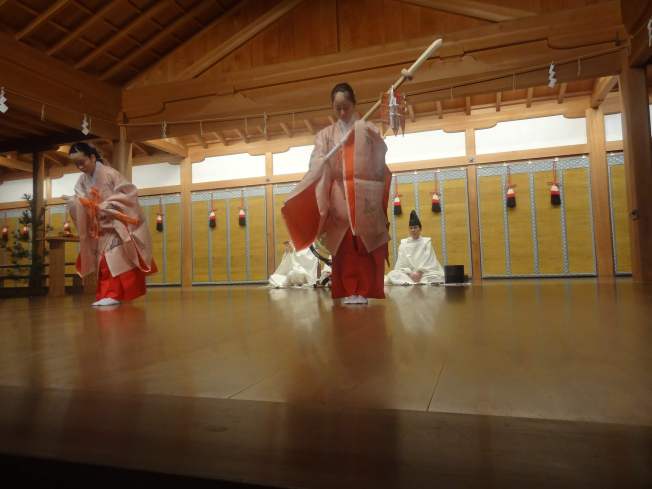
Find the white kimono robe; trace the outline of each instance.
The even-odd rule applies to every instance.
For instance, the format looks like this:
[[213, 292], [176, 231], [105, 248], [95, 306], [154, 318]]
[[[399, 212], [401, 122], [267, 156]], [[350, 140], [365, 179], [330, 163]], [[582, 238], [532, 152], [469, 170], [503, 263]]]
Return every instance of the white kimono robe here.
[[318, 260], [308, 248], [300, 251], [291, 251], [284, 253], [282, 260], [275, 273], [270, 276], [269, 281], [269, 285], [276, 288], [282, 288], [294, 286], [312, 285], [317, 281]]
[[[395, 265], [395, 269], [388, 273], [385, 279], [385, 283], [389, 285], [408, 285], [441, 283], [444, 281], [444, 269], [438, 261], [431, 242], [431, 238], [427, 237], [421, 237], [415, 240], [410, 237], [401, 240], [399, 248], [397, 261]], [[421, 271], [422, 275], [420, 282], [415, 282], [408, 274]]]

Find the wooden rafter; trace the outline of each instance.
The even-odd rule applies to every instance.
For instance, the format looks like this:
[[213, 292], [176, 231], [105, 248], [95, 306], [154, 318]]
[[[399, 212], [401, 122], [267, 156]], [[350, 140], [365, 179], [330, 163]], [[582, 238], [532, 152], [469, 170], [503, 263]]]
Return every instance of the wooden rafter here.
[[82, 68], [88, 64], [129, 34], [130, 31], [136, 27], [161, 11], [169, 5], [169, 0], [161, 0], [163, 1], [156, 2], [149, 8], [141, 14], [137, 16], [113, 36], [108, 39], [94, 50], [88, 54], [75, 64], [75, 68], [78, 69]]
[[411, 122], [415, 122], [416, 120], [416, 118], [414, 108], [412, 104], [408, 104], [407, 109], [408, 107], [408, 114]]
[[293, 136], [292, 132], [289, 128], [286, 123], [281, 122], [280, 125], [281, 128], [286, 135], [286, 136], [290, 138]]
[[299, 4], [303, 0], [283, 0], [267, 11], [226, 41], [207, 52], [197, 61], [185, 69], [180, 71], [175, 78], [177, 80], [190, 79], [198, 76], [248, 41], [281, 17], [286, 14]]
[[536, 13], [530, 11], [496, 5], [485, 1], [463, 0], [400, 0], [404, 3], [416, 5], [423, 7], [431, 8], [450, 13], [458, 14], [487, 21], [498, 22], [536, 15]]
[[467, 116], [471, 114], [471, 98], [470, 96], [466, 96], [465, 99], [465, 113]]
[[567, 84], [568, 83], [564, 82], [560, 84], [558, 93], [557, 98], [557, 102], [559, 103], [563, 103], [564, 99], [567, 89]]
[[46, 21], [59, 10], [68, 3], [68, 0], [58, 0], [39, 15], [23, 29], [15, 35], [15, 40], [20, 40], [26, 36]]
[[534, 88], [533, 87], [529, 87], [527, 90], [526, 102], [526, 106], [527, 108], [531, 107], [533, 98], [534, 90]]
[[496, 93], [496, 110], [498, 113], [501, 109], [502, 95], [502, 91], [501, 93], [500, 91]]
[[240, 139], [241, 139], [246, 143], [250, 142], [249, 141], [248, 135], [238, 128], [235, 128], [234, 130]]
[[175, 138], [168, 138], [170, 139], [150, 140], [144, 142], [149, 146], [164, 152], [174, 155], [184, 157], [188, 156], [188, 149], [177, 141]]
[[32, 164], [18, 160], [13, 158], [0, 155], [0, 166], [14, 170], [17, 170], [31, 173], [33, 171]]
[[443, 109], [442, 102], [438, 100], [437, 102], [436, 100], [436, 109], [438, 116], [439, 120], [443, 118]]
[[202, 0], [183, 15], [170, 24], [137, 49], [134, 50], [117, 63], [113, 65], [100, 76], [100, 80], [105, 80], [110, 77], [139, 56], [151, 49], [155, 45], [182, 25], [194, 17], [207, 7], [214, 4], [213, 0]]
[[315, 134], [316, 133], [315, 129], [313, 125], [309, 119], [304, 119], [303, 121], [306, 127], [311, 134]]
[[599, 108], [602, 103], [606, 98], [609, 93], [614, 88], [618, 81], [618, 76], [605, 76], [597, 79], [595, 83], [591, 97], [591, 107], [595, 109]]

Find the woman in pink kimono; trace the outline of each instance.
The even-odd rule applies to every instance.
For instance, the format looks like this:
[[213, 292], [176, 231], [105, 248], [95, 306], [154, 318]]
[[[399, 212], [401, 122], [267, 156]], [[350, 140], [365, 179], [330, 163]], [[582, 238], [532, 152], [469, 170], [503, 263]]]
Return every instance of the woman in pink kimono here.
[[[387, 212], [391, 174], [385, 163], [386, 146], [376, 127], [371, 123], [357, 120], [355, 113], [355, 95], [349, 84], [342, 83], [335, 86], [331, 93], [332, 106], [338, 120], [317, 134], [308, 172], [290, 195], [282, 209], [290, 236], [297, 250], [304, 249], [319, 238], [333, 255], [332, 276], [332, 298], [342, 298], [344, 304], [366, 304], [369, 298], [384, 298], [384, 263], [388, 255], [387, 243], [389, 239]], [[349, 133], [341, 149], [327, 159], [328, 152]]]
[[152, 257], [151, 239], [144, 214], [138, 202], [137, 188], [111, 167], [103, 163], [100, 154], [93, 146], [83, 142], [73, 144], [68, 154], [82, 173], [75, 186], [75, 196], [65, 197], [69, 211], [78, 229], [80, 240], [80, 251], [76, 265], [79, 275], [83, 277], [96, 272], [98, 279], [95, 306], [107, 306], [134, 299], [146, 293], [145, 274], [157, 272]]

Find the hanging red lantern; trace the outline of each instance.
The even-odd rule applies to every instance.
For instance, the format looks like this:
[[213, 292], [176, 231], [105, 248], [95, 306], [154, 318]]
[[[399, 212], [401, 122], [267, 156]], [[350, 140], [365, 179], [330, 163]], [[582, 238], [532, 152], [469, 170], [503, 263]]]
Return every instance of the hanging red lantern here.
[[551, 205], [556, 206], [561, 205], [561, 198], [559, 184], [556, 177], [557, 165], [558, 158], [554, 158], [552, 166], [552, 182], [549, 182], [550, 186], [550, 191]]
[[438, 185], [438, 177], [439, 171], [436, 171], [434, 177], [435, 185], [435, 189], [432, 195], [431, 207], [432, 213], [440, 213], [441, 211], [440, 195]]
[[508, 180], [506, 194], [506, 206], [509, 208], [516, 208], [516, 196], [515, 189], [516, 185], [512, 183], [511, 178], [511, 173], [510, 168], [511, 167], [507, 166], [507, 174]]
[[9, 230], [7, 225], [4, 225], [2, 228], [1, 237], [2, 241], [7, 242], [9, 238]]
[[24, 225], [21, 230], [20, 233], [20, 238], [25, 241], [29, 240], [30, 235], [29, 233], [29, 229], [27, 225]]
[[159, 233], [163, 231], [163, 212], [162, 199], [160, 196], [159, 201], [159, 212], [157, 213], [156, 220], [156, 229]]
[[240, 226], [246, 226], [246, 216], [244, 200], [244, 190], [241, 190], [241, 204], [238, 215], [238, 222]]

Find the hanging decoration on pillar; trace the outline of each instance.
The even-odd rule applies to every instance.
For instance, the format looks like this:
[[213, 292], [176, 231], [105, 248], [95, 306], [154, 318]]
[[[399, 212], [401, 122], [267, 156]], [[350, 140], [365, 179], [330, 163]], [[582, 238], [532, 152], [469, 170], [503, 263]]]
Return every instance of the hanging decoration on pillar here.
[[7, 214], [5, 211], [4, 218], [4, 222], [1, 233], [1, 238], [3, 242], [8, 242], [9, 238], [9, 229], [7, 219]]
[[398, 216], [402, 214], [402, 207], [400, 198], [400, 194], [398, 194], [397, 183], [395, 176], [394, 179], [394, 187], [395, 189], [393, 203], [393, 215]]
[[163, 221], [163, 214], [162, 197], [159, 197], [159, 210], [156, 217], [156, 229], [158, 232], [162, 232], [164, 228]]
[[3, 114], [7, 112], [9, 107], [6, 103], [7, 99], [5, 95], [5, 89], [4, 87], [0, 87], [0, 113], [4, 113]]
[[241, 226], [246, 226], [246, 215], [244, 197], [244, 191], [242, 188], [241, 193], [241, 203], [238, 216], [238, 224]]
[[72, 236], [71, 227], [69, 220], [68, 221], [67, 217], [63, 225], [63, 234], [65, 237], [69, 237]]
[[86, 136], [90, 133], [91, 129], [91, 121], [89, 117], [84, 112], [81, 124], [81, 132]]
[[407, 111], [407, 101], [405, 96], [397, 91], [394, 91], [393, 86], [388, 92], [384, 92], [381, 96], [381, 119], [383, 124], [387, 124], [392, 130], [395, 136], [397, 135], [400, 129], [403, 135], [405, 130], [405, 122]]
[[509, 208], [516, 208], [516, 196], [515, 189], [516, 185], [512, 183], [511, 178], [511, 172], [510, 167], [506, 164], [507, 172], [507, 180], [506, 197], [505, 195], [506, 201], [506, 206]]
[[211, 191], [210, 198], [210, 209], [208, 223], [209, 221], [209, 227], [213, 230], [216, 226], [216, 214], [214, 209], [213, 194]]
[[30, 234], [29, 229], [27, 225], [23, 225], [23, 227], [21, 229], [19, 234], [20, 240], [24, 241], [28, 241], [30, 237]]
[[550, 88], [554, 88], [557, 82], [556, 76], [555, 65], [554, 63], [551, 63], [549, 67], [548, 83], [548, 87]]
[[434, 171], [434, 177], [435, 187], [434, 191], [432, 195], [432, 203], [431, 208], [432, 212], [437, 213], [441, 212], [440, 196], [439, 185], [439, 170]]
[[550, 183], [549, 181], [550, 189], [551, 205], [556, 206], [561, 205], [561, 200], [559, 183], [557, 179], [557, 168], [558, 158], [554, 158], [552, 165], [552, 180]]

